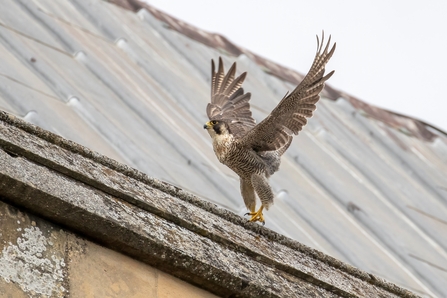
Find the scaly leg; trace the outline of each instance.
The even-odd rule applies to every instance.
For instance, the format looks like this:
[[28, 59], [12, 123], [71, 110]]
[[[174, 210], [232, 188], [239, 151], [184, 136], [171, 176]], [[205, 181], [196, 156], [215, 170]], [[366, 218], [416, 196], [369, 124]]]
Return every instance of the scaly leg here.
[[265, 224], [265, 222], [262, 211], [263, 211], [264, 207], [262, 204], [260, 208], [258, 211], [255, 212], [254, 210], [256, 209], [251, 210], [253, 211], [248, 213], [245, 215], [250, 215], [252, 216], [249, 221], [252, 222], [260, 221], [264, 226]]

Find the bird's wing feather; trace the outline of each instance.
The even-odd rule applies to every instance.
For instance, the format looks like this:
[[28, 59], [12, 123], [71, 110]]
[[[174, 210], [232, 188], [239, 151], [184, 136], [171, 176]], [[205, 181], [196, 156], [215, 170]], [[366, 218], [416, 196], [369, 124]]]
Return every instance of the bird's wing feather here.
[[308, 73], [300, 84], [289, 94], [285, 96], [267, 118], [266, 118], [243, 136], [240, 141], [242, 145], [252, 148], [256, 151], [268, 151], [277, 150], [285, 146], [290, 140], [291, 136], [298, 134], [307, 122], [307, 118], [311, 117], [318, 101], [320, 97], [319, 95], [323, 88], [325, 81], [331, 77], [334, 71], [324, 75], [325, 71], [325, 66], [331, 57], [335, 49], [335, 43], [329, 51], [330, 37], [325, 47], [323, 49], [324, 33], [323, 34], [321, 45], [317, 35], [317, 52], [312, 65]]
[[236, 67], [236, 63], [234, 63], [225, 75], [222, 59], [219, 56], [219, 64], [217, 72], [215, 70], [215, 65], [212, 59], [212, 67], [211, 98], [211, 102], [207, 106], [207, 114], [210, 120], [223, 120], [227, 122], [230, 127], [231, 133], [237, 138], [241, 137], [248, 131], [254, 127], [256, 123], [252, 116], [249, 102], [251, 94], [249, 93], [244, 93], [243, 87], [241, 88], [246, 76], [246, 71], [236, 78], [235, 79]]

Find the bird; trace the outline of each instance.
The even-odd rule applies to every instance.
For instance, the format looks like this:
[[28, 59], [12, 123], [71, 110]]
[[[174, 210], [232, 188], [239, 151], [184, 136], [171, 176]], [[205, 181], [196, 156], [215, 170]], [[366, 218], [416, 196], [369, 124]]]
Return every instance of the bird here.
[[[211, 60], [211, 102], [207, 104], [206, 111], [209, 121], [203, 126], [211, 136], [213, 149], [218, 160], [237, 174], [240, 179], [240, 190], [245, 206], [250, 211], [244, 215], [251, 215], [250, 222], [258, 222], [265, 224], [263, 211], [268, 210], [274, 201], [274, 194], [268, 180], [270, 176], [279, 170], [281, 157], [289, 147], [294, 135], [298, 135], [316, 109], [316, 104], [320, 98], [320, 93], [324, 87], [325, 82], [333, 75], [334, 70], [325, 75], [325, 67], [335, 51], [336, 43], [330, 47], [331, 35], [324, 47], [324, 32], [322, 32], [321, 43], [317, 34], [317, 50], [310, 69], [304, 78], [292, 92], [286, 94], [266, 118], [257, 124], [250, 109], [250, 103], [251, 93], [244, 93], [242, 85], [247, 75], [246, 71], [235, 78], [236, 70], [236, 61], [225, 74], [222, 58], [219, 56], [219, 64], [216, 72], [214, 60]], [[256, 210], [256, 194], [261, 202], [260, 208]]]

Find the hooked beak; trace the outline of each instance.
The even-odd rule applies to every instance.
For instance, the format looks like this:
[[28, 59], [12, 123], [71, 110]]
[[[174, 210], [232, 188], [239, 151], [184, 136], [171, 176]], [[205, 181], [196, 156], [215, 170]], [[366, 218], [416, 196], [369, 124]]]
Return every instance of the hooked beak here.
[[204, 124], [203, 128], [206, 129], [210, 129], [212, 126], [210, 122], [206, 122], [208, 123]]

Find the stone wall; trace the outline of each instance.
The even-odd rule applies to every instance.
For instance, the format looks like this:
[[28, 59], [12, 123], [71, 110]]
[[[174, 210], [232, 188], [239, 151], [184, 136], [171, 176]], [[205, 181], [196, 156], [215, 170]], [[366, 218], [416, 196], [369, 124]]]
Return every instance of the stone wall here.
[[27, 212], [0, 201], [0, 297], [70, 297], [74, 298], [105, 297], [140, 297], [169, 298], [173, 297], [198, 298], [211, 298], [216, 296], [204, 290], [200, 289], [148, 265], [112, 250], [101, 246]]

